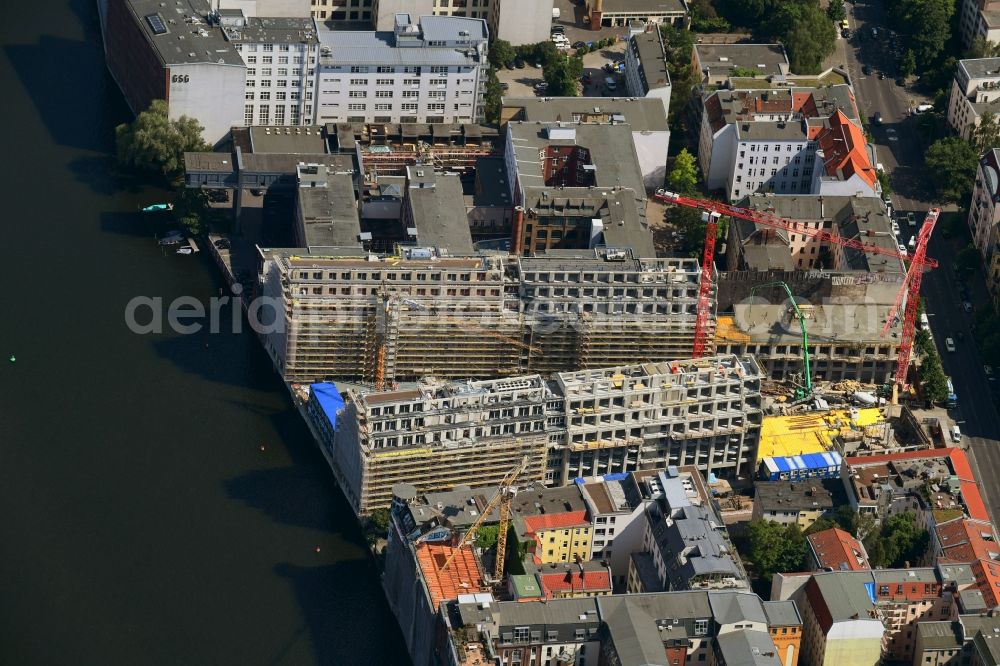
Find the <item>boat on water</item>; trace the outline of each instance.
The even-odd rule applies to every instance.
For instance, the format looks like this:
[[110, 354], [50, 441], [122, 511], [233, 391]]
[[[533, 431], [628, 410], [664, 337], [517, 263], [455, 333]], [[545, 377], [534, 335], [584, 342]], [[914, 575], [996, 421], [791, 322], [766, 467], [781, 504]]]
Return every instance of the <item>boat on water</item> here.
[[169, 211], [173, 210], [173, 204], [169, 203], [159, 203], [153, 204], [143, 207], [139, 207], [141, 212], [148, 212]]
[[186, 241], [184, 237], [180, 232], [172, 232], [162, 237], [158, 238], [159, 245], [175, 245]]
[[188, 255], [193, 254], [194, 250], [189, 246], [185, 246], [177, 249], [175, 253], [183, 255]]

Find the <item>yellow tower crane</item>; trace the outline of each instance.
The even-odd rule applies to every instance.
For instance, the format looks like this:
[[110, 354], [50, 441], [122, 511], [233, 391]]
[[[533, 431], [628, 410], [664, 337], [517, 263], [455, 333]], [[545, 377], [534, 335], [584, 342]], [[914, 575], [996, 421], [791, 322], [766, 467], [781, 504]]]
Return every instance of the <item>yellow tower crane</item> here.
[[517, 478], [528, 466], [529, 458], [524, 456], [518, 466], [509, 471], [501, 482], [498, 490], [474, 524], [469, 528], [441, 568], [442, 571], [446, 570], [462, 548], [473, 540], [477, 532], [494, 509], [499, 506], [499, 522], [496, 549], [496, 558], [494, 572], [494, 582], [502, 581], [504, 571], [507, 534], [509, 527], [511, 506], [515, 493], [513, 485]]

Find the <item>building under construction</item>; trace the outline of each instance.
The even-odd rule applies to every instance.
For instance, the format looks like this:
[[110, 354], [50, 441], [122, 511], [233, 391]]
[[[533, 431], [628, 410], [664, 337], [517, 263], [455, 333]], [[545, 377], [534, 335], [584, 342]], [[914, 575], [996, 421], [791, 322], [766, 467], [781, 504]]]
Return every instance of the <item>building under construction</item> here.
[[323, 449], [352, 507], [361, 516], [390, 503], [394, 483], [411, 483], [424, 493], [451, 489], [460, 485], [492, 485], [500, 482], [517, 459], [529, 458], [520, 482], [543, 481], [548, 485], [564, 485], [576, 478], [677, 465], [693, 465], [703, 472], [729, 478], [752, 473], [761, 425], [760, 369], [754, 357], [720, 356], [697, 360], [653, 363], [560, 373], [544, 380], [539, 374], [485, 381], [450, 382], [428, 379], [413, 387], [380, 392], [349, 388], [342, 393], [332, 384], [313, 384], [307, 410]]
[[546, 373], [691, 357], [692, 353], [700, 271], [697, 259], [639, 259], [630, 251], [606, 249], [551, 251], [540, 257], [516, 257], [505, 253], [453, 256], [433, 248], [404, 248], [394, 255], [374, 255], [357, 248], [315, 248], [311, 250], [262, 250], [261, 289], [265, 306], [259, 310], [264, 345], [282, 376], [289, 382], [356, 381], [379, 387], [430, 377], [483, 379], [541, 372]]

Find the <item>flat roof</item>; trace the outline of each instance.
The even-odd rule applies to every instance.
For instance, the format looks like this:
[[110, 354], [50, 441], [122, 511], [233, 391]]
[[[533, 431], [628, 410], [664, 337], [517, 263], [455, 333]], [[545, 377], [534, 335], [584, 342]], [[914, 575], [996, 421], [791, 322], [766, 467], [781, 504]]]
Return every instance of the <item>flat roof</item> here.
[[662, 36], [658, 29], [637, 34], [631, 36], [631, 42], [641, 69], [641, 73], [646, 89], [650, 90], [667, 87], [671, 84]]
[[299, 206], [303, 220], [306, 245], [312, 247], [327, 247], [360, 246], [359, 236], [361, 232], [354, 193], [353, 178], [350, 174], [335, 173], [323, 175], [324, 186], [316, 187], [299, 187], [297, 191]]
[[636, 131], [670, 131], [661, 100], [649, 98], [601, 98], [579, 97], [530, 98], [504, 97], [502, 103], [504, 109], [519, 109], [519, 120], [534, 122], [574, 122], [598, 124], [627, 123]]
[[[182, 4], [163, 3], [159, 0], [126, 0], [138, 26], [154, 49], [161, 63], [166, 66], [185, 64], [214, 64], [244, 67], [244, 62], [233, 46], [225, 37], [220, 27], [208, 24], [209, 5], [203, 0], [191, 0]], [[193, 17], [198, 23], [189, 21]]]
[[792, 600], [783, 600], [781, 601], [763, 601], [762, 603], [769, 627], [794, 626], [801, 626], [803, 622], [796, 605]]
[[812, 480], [795, 482], [789, 481], [756, 481], [755, 486], [755, 492], [754, 503], [760, 505], [763, 511], [782, 511], [827, 510], [833, 508], [833, 497], [831, 492], [827, 490], [819, 482]]
[[1000, 77], [1000, 58], [995, 57], [991, 58], [965, 59], [959, 61], [959, 66], [966, 72], [970, 79]]
[[298, 17], [247, 17], [243, 26], [224, 26], [223, 30], [230, 41], [240, 43], [278, 43], [290, 44], [294, 43], [311, 44], [317, 43], [315, 23], [312, 18]]
[[739, 67], [745, 69], [752, 69], [760, 71], [763, 76], [770, 76], [782, 74], [783, 65], [786, 69], [789, 62], [782, 44], [696, 44], [694, 48], [699, 63], [703, 70], [708, 69], [712, 70], [721, 69], [731, 70]]
[[476, 160], [475, 175], [475, 191], [472, 197], [473, 205], [485, 207], [509, 207], [513, 206], [510, 194], [510, 188], [507, 178], [507, 171], [502, 157], [481, 157]]
[[601, 188], [618, 186], [630, 188], [638, 194], [646, 192], [632, 137], [632, 127], [627, 124], [616, 125], [562, 124], [535, 122], [513, 121], [507, 125], [517, 164], [517, 173], [522, 189], [545, 186], [542, 163], [539, 159], [539, 153], [549, 147], [577, 146], [587, 150], [593, 169], [594, 185]]
[[778, 652], [771, 637], [767, 631], [755, 630], [738, 631], [728, 632], [719, 636], [715, 639], [724, 662], [727, 666], [781, 666], [782, 662], [777, 656]]
[[[422, 181], [412, 181], [407, 190], [407, 196], [413, 215], [413, 223], [417, 229], [416, 244], [437, 247], [453, 253], [473, 253], [473, 248], [469, 223], [465, 208], [461, 181], [458, 176], [439, 174], [434, 174], [429, 167], [417, 171], [415, 167], [409, 167], [408, 172], [429, 174], [433, 177], [423, 177]], [[415, 182], [433, 183], [432, 187], [414, 187]]]
[[786, 457], [826, 451], [832, 448], [836, 437], [880, 423], [885, 422], [878, 407], [853, 410], [844, 409], [805, 413], [786, 416], [765, 416], [762, 422], [757, 456], [758, 460], [771, 457]]
[[641, 14], [648, 13], [673, 12], [685, 14], [687, 10], [681, 0], [605, 0], [603, 4], [603, 11], [605, 14], [612, 13], [622, 13]]
[[270, 126], [252, 126], [248, 128], [251, 148], [254, 153], [316, 154], [324, 154], [328, 152], [326, 141], [321, 126], [284, 127]]

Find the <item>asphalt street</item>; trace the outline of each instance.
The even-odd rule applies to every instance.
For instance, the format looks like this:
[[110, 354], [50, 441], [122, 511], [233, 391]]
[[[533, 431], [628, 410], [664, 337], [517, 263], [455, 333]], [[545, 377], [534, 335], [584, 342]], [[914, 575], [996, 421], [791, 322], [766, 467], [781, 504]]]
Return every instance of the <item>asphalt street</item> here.
[[[931, 239], [928, 254], [939, 261], [940, 267], [925, 274], [922, 287], [933, 334], [946, 372], [952, 379], [958, 399], [958, 407], [949, 412], [962, 429], [965, 445], [973, 454], [981, 488], [994, 523], [1000, 515], [1000, 422], [992, 397], [991, 387], [972, 333], [973, 314], [964, 311], [962, 291], [964, 285], [973, 304], [988, 303], [986, 290], [980, 273], [973, 278], [959, 277], [953, 269], [954, 258], [964, 241], [947, 237], [940, 224]], [[860, 111], [870, 119], [879, 111], [883, 123], [870, 125], [878, 160], [892, 177], [894, 209], [899, 212], [914, 212], [919, 224], [928, 209], [934, 207], [932, 182], [923, 165], [924, 146], [914, 130], [915, 118], [909, 110], [926, 101], [909, 87], [897, 85], [895, 63], [886, 29], [888, 25], [880, 3], [859, 2], [847, 5], [853, 35], [850, 40], [838, 39], [838, 48], [851, 76]], [[956, 341], [956, 352], [948, 352], [943, 343], [948, 336]], [[901, 230], [904, 244], [913, 231], [903, 224]], [[871, 75], [863, 74], [863, 65], [871, 67]], [[863, 40], [857, 37], [859, 30], [865, 34]], [[877, 38], [872, 35], [873, 26], [878, 32]]]

